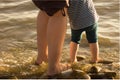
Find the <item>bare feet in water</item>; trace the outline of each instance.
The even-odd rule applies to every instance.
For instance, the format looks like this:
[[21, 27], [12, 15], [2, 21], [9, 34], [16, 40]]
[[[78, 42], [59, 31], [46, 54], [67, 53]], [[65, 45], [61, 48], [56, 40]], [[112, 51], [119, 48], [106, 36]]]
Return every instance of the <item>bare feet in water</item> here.
[[100, 63], [107, 64], [111, 64], [113, 61], [101, 59], [102, 58], [99, 58], [95, 61], [91, 60], [90, 63]]
[[41, 62], [46, 62], [47, 64], [48, 60], [47, 56], [43, 58], [40, 58], [38, 56], [35, 62], [35, 65], [39, 65], [43, 63]]
[[48, 75], [52, 75], [61, 73], [63, 71], [67, 70], [71, 68], [71, 64], [66, 63], [62, 64], [64, 63], [59, 63], [58, 66], [57, 64], [53, 70], [49, 70], [47, 73]]

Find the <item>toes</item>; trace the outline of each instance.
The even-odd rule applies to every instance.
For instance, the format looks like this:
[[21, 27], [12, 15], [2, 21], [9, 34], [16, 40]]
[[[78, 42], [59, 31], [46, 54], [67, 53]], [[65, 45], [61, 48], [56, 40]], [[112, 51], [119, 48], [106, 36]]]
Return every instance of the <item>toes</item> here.
[[63, 70], [67, 70], [72, 67], [71, 66], [70, 64], [60, 64], [59, 68], [60, 66], [60, 72], [65, 71]]

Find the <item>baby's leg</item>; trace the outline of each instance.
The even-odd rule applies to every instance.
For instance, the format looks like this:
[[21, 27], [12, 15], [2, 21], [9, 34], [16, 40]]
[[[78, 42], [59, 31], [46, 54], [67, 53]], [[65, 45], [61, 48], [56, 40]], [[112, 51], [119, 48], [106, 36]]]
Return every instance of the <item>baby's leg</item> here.
[[91, 52], [92, 56], [92, 62], [98, 62], [99, 56], [99, 49], [98, 40], [98, 36], [97, 27], [98, 27], [97, 23], [94, 24], [88, 27], [88, 29], [86, 31], [87, 40], [88, 40]]

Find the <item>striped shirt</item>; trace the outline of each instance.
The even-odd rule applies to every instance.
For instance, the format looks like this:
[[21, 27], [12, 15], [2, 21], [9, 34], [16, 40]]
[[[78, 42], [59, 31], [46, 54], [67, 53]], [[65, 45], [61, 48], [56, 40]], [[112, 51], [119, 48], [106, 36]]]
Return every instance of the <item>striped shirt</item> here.
[[76, 30], [80, 29], [85, 28], [94, 24], [97, 22], [99, 17], [98, 16], [95, 8], [92, 0], [70, 0], [70, 5], [68, 9], [68, 14], [70, 22], [71, 28], [75, 30]]

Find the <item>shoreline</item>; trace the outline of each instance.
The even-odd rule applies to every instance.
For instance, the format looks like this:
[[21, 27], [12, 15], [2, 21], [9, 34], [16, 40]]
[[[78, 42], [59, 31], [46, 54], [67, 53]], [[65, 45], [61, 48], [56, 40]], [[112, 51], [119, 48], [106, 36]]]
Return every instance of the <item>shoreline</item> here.
[[[1, 52], [0, 58], [1, 56], [0, 63], [1, 63], [0, 70], [0, 74], [6, 74], [6, 73], [15, 75], [19, 75], [19, 79], [20, 75], [24, 75], [22, 76], [21, 77], [25, 76], [23, 77], [26, 79], [27, 79], [29, 75], [30, 78], [30, 75], [35, 77], [36, 76], [37, 76], [43, 73], [45, 69], [44, 67], [42, 71], [39, 65], [39, 67], [34, 65], [33, 64], [36, 58], [37, 54], [37, 48], [35, 44], [35, 42], [30, 43], [32, 44], [21, 44], [25, 46], [21, 46], [20, 48], [20, 44], [18, 47], [12, 47], [14, 48], [7, 50], [9, 51], [5, 51]], [[111, 70], [117, 72], [117, 77], [115, 78], [120, 79], [119, 74], [120, 76], [120, 65], [119, 58], [118, 54], [119, 56], [119, 51], [118, 44], [111, 43], [109, 39], [100, 38], [100, 37], [98, 38], [102, 40], [98, 40], [101, 42], [99, 42], [101, 46], [100, 47], [100, 57], [103, 57], [101, 58], [107, 60], [111, 60], [115, 63], [111, 65], [106, 65], [100, 66], [106, 69], [106, 67]], [[80, 47], [78, 53], [78, 55], [85, 56], [86, 58], [83, 63], [86, 64], [86, 63], [89, 64], [89, 59], [90, 61], [91, 55], [89, 49], [89, 47], [85, 39], [85, 36], [83, 36], [83, 40], [81, 42]], [[69, 61], [69, 49], [70, 35], [68, 34], [67, 33], [66, 37], [62, 53], [62, 60], [60, 61], [65, 62]], [[105, 40], [107, 41], [104, 41]]]

